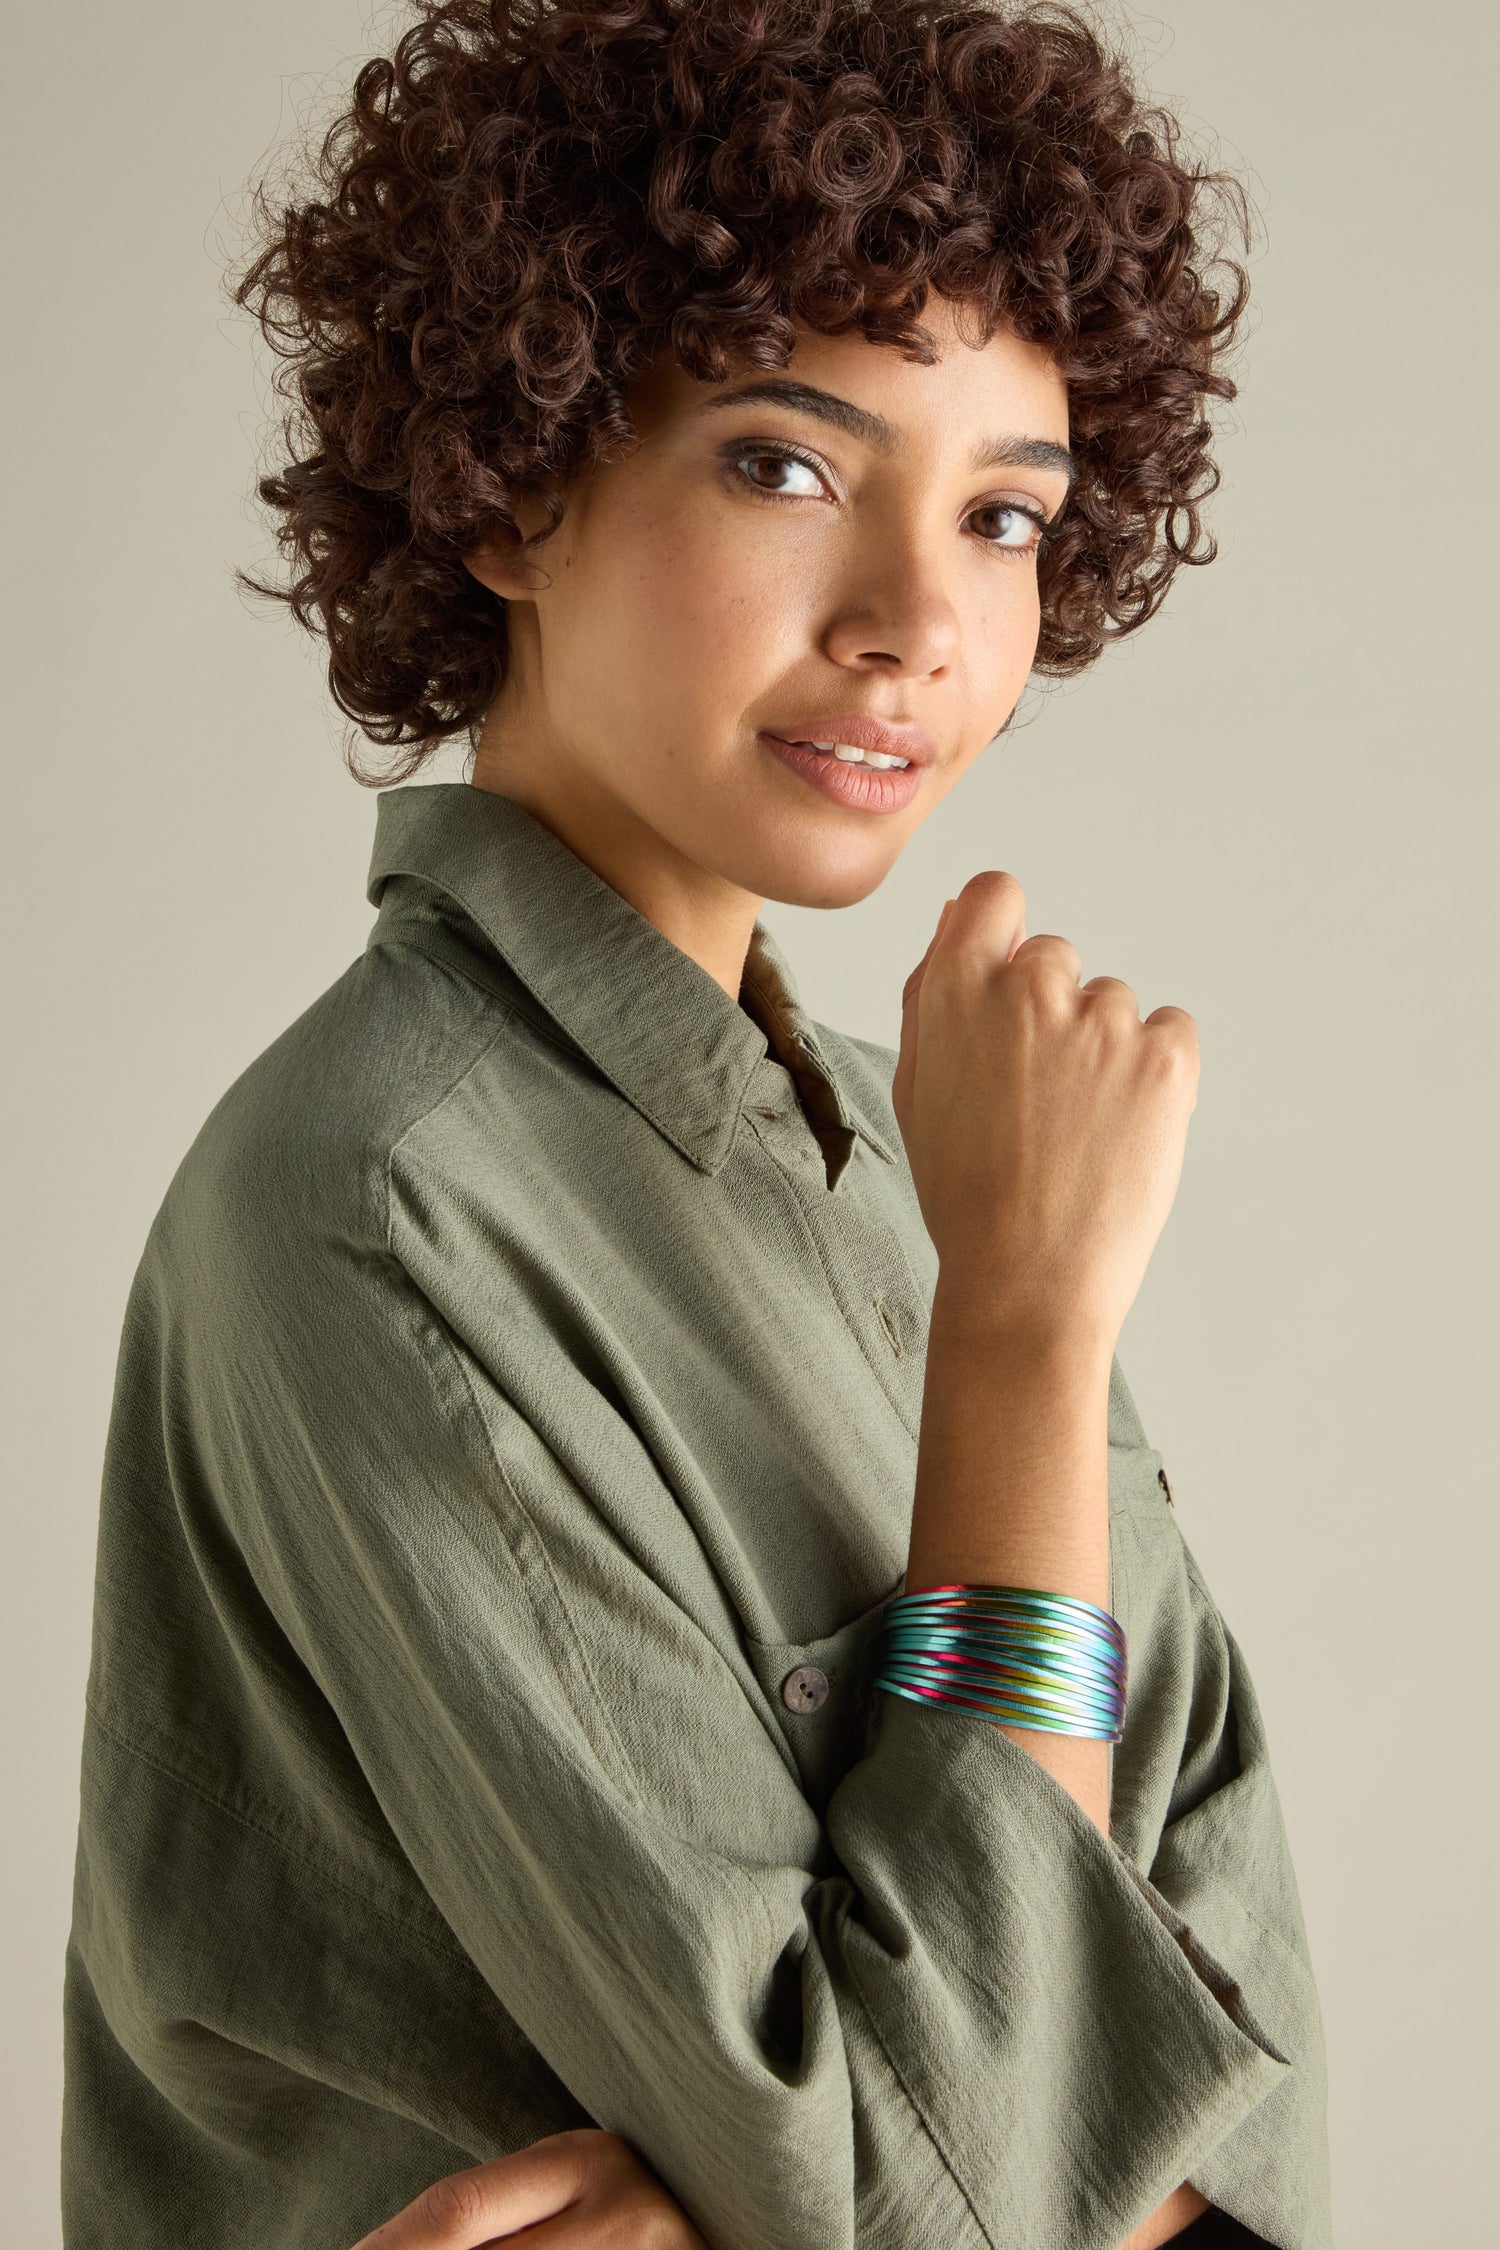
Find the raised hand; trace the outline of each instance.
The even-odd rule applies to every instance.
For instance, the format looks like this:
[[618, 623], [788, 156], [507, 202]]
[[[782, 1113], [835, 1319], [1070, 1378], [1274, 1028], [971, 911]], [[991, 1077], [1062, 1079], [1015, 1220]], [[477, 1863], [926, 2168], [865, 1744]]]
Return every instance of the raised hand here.
[[1017, 1331], [1090, 1333], [1112, 1346], [1136, 1293], [1178, 1187], [1190, 1114], [1196, 1105], [1200, 1060], [1194, 1019], [1178, 1007], [1158, 1007], [1142, 1022], [1132, 988], [1110, 975], [1079, 982], [1078, 950], [1062, 935], [1025, 936], [1025, 894], [1008, 872], [988, 871], [974, 876], [945, 910], [926, 953], [907, 983], [893, 1100], [927, 1228], [938, 1252], [946, 1297], [960, 1295]]

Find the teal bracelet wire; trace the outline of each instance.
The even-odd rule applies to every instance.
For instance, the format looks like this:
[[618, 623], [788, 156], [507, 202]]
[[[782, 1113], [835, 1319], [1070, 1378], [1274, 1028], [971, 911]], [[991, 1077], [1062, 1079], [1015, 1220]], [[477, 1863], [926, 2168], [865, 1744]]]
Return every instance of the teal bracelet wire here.
[[1116, 1742], [1122, 1739], [1127, 1682], [1127, 1652], [1124, 1631], [1109, 1612], [1079, 1598], [1035, 1588], [953, 1585], [929, 1587], [894, 1597], [886, 1604], [875, 1652], [875, 1686], [914, 1702], [945, 1704], [1020, 1727]]

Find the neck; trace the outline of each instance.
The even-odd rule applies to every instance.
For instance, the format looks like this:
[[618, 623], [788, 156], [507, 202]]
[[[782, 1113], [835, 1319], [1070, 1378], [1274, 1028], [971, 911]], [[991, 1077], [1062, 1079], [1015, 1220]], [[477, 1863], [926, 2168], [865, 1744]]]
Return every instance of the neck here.
[[594, 872], [703, 969], [737, 1002], [754, 923], [764, 901], [689, 859], [617, 798], [604, 792], [540, 729], [502, 722], [497, 708], [487, 719], [471, 775], [471, 784], [512, 799], [548, 827]]

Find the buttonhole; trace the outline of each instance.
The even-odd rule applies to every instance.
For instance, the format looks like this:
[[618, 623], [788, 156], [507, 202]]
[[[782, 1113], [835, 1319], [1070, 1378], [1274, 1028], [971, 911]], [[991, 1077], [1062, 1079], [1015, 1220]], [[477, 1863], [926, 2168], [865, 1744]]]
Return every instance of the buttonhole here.
[[904, 1347], [896, 1319], [887, 1301], [878, 1297], [872, 1301], [876, 1313], [894, 1355], [898, 1357], [904, 1356]]

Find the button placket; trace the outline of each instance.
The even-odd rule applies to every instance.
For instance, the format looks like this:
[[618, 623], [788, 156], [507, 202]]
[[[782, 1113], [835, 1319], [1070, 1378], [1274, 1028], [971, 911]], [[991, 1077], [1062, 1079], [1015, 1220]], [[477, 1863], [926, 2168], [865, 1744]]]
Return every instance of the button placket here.
[[881, 1207], [882, 1182], [868, 1185], [878, 1160], [859, 1144], [841, 1179], [841, 1192], [826, 1191], [824, 1156], [798, 1103], [792, 1074], [768, 1057], [759, 1064], [745, 1096], [744, 1118], [787, 1184], [821, 1260], [830, 1292], [871, 1371], [906, 1431], [915, 1438], [919, 1408], [916, 1392], [923, 1318], [921, 1294], [901, 1239]]
[[778, 1163], [801, 1175], [824, 1169], [822, 1152], [798, 1100], [790, 1074], [769, 1060], [759, 1066], [744, 1108], [758, 1135]]

